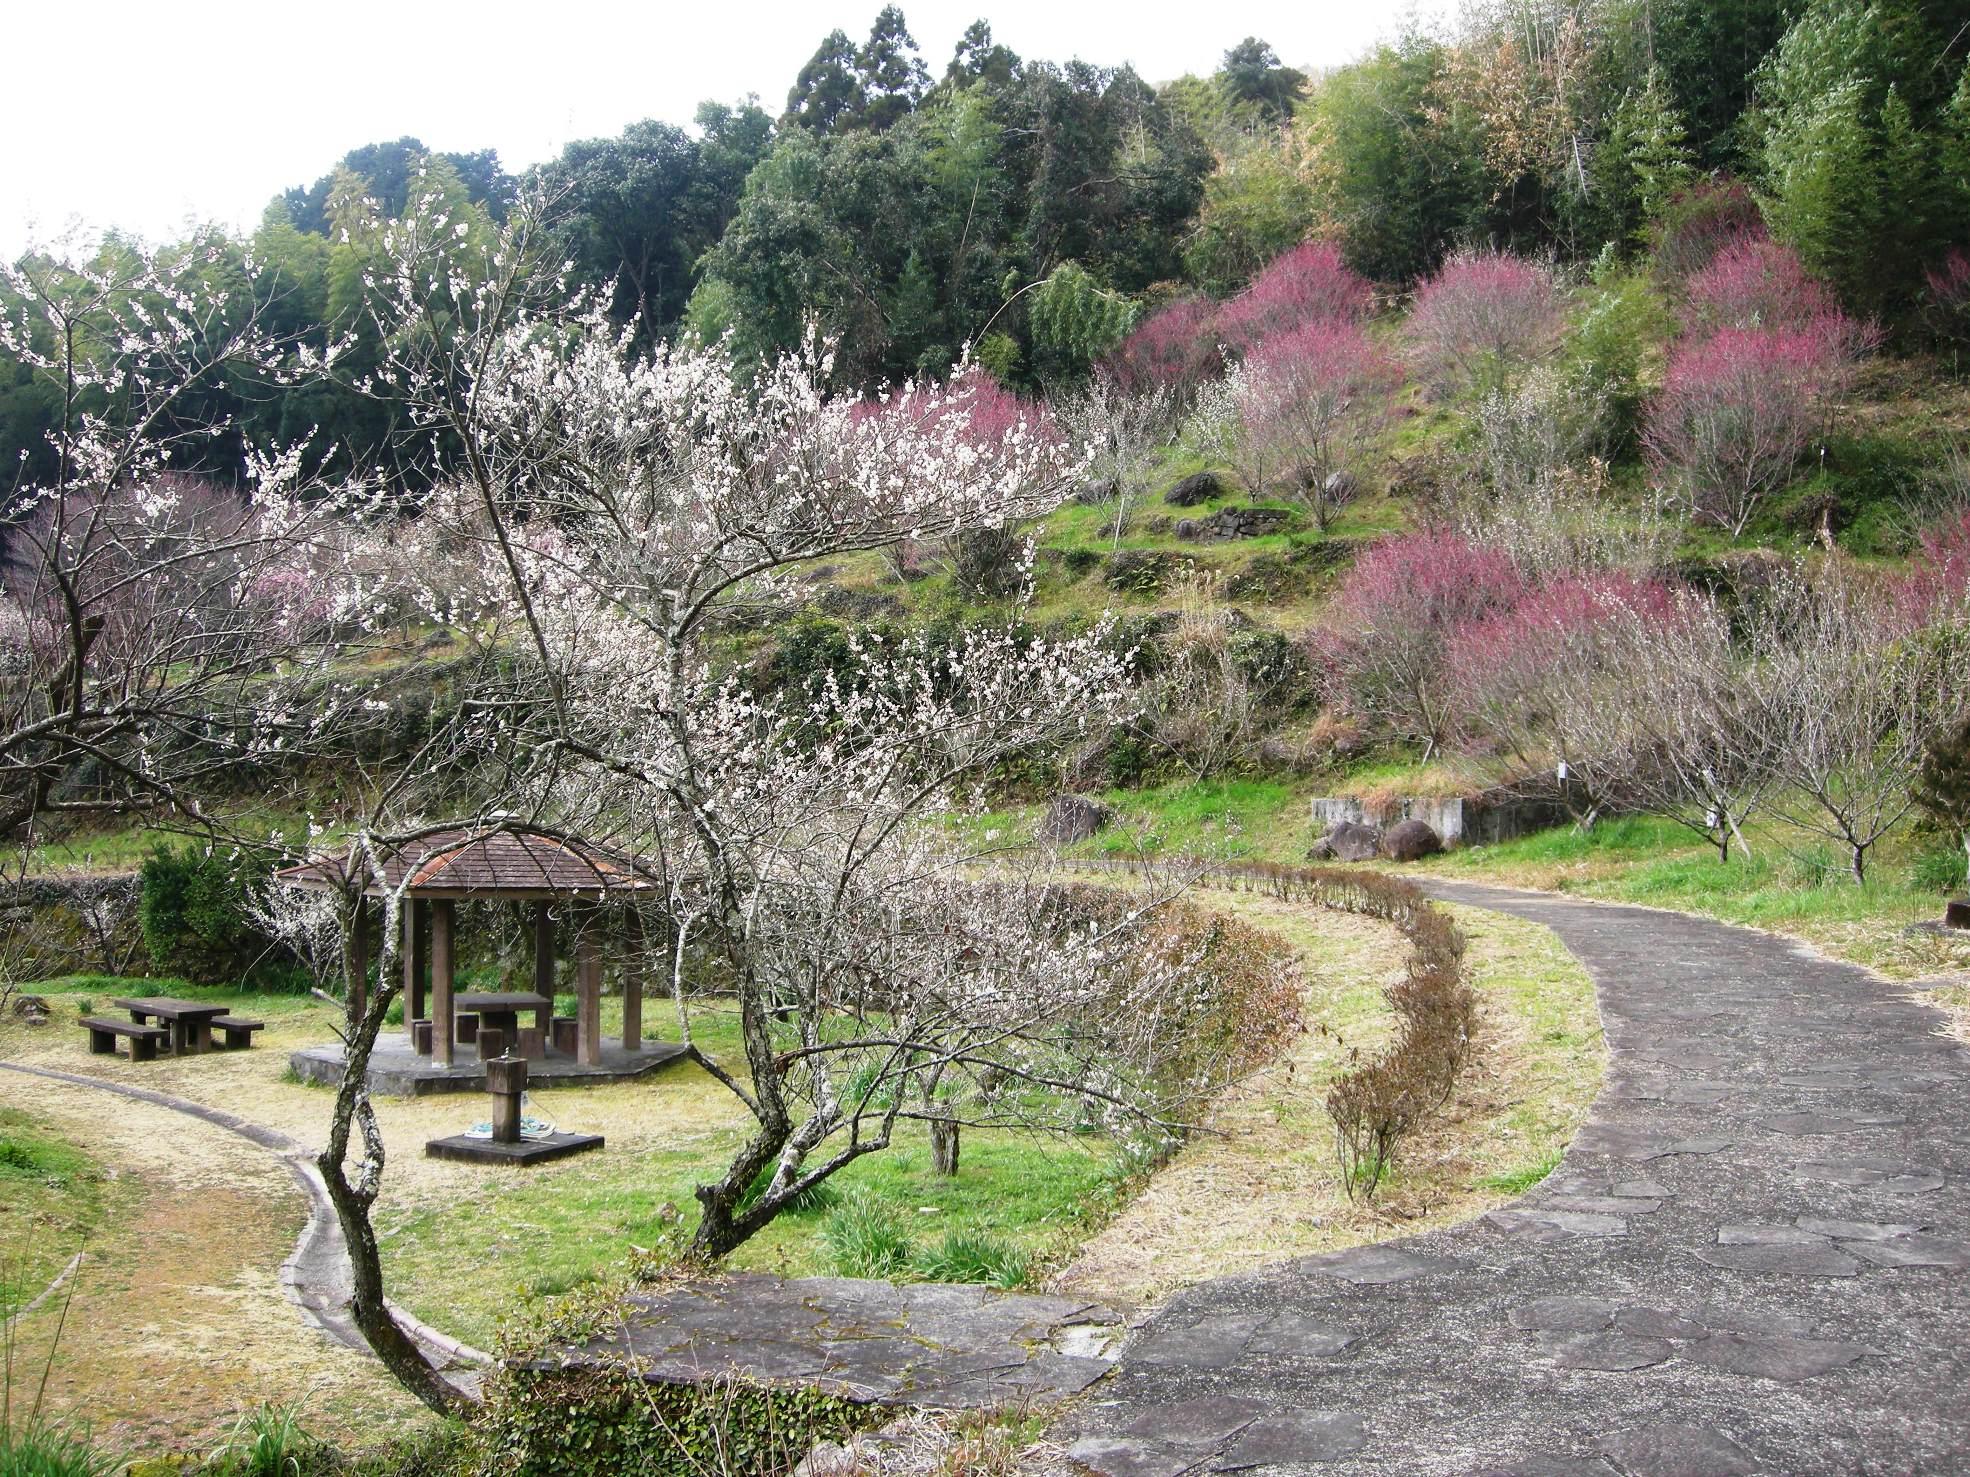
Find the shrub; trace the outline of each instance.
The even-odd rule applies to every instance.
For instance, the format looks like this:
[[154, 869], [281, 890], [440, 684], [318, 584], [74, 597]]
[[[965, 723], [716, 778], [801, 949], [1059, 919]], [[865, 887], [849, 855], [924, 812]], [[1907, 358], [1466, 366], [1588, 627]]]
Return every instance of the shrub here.
[[175, 852], [160, 846], [143, 862], [140, 875], [139, 924], [154, 967], [208, 983], [236, 980], [264, 961], [268, 946], [249, 923], [248, 910], [252, 890], [264, 874], [266, 868], [189, 842]]
[[1819, 426], [1822, 402], [1840, 378], [1841, 359], [1817, 332], [1728, 328], [1679, 348], [1672, 358], [1663, 391], [1651, 405], [1643, 438], [1650, 461], [1674, 501], [1700, 520], [1713, 522], [1739, 536], [1768, 496], [1787, 483]]
[[980, 1283], [1005, 1288], [1015, 1288], [1024, 1285], [1030, 1268], [1027, 1252], [1002, 1238], [971, 1230], [953, 1229], [946, 1232], [941, 1241], [921, 1252], [913, 1267], [927, 1282]]
[[854, 1277], [889, 1278], [908, 1269], [916, 1251], [912, 1236], [893, 1208], [872, 1197], [854, 1194], [828, 1214], [822, 1232], [839, 1275]]
[[764, 1386], [728, 1378], [690, 1384], [652, 1384], [630, 1369], [564, 1371], [507, 1365], [490, 1379], [472, 1443], [483, 1447], [481, 1469], [517, 1477], [609, 1477], [626, 1472], [645, 1477], [751, 1477], [760, 1473], [791, 1471], [818, 1442], [846, 1435], [883, 1414], [883, 1408], [806, 1387]]
[[1541, 358], [1558, 343], [1564, 324], [1564, 308], [1552, 269], [1544, 264], [1500, 252], [1485, 251], [1456, 254], [1418, 288], [1405, 330], [1419, 375], [1438, 398], [1500, 389], [1509, 384], [1523, 367]]
[[1269, 337], [1310, 326], [1355, 324], [1367, 316], [1373, 300], [1371, 284], [1344, 263], [1340, 249], [1335, 243], [1307, 241], [1274, 259], [1218, 316], [1218, 332], [1227, 349], [1244, 354]]
[[1416, 887], [1400, 879], [1369, 871], [1245, 864], [1222, 869], [1235, 884], [1281, 898], [1382, 919], [1398, 927], [1412, 947], [1402, 977], [1384, 991], [1398, 1022], [1395, 1038], [1383, 1052], [1334, 1079], [1324, 1103], [1334, 1127], [1343, 1184], [1351, 1198], [1370, 1198], [1393, 1165], [1402, 1139], [1447, 1100], [1468, 1057], [1479, 1014], [1478, 998], [1463, 974], [1464, 939], [1458, 929]]
[[1445, 644], [1451, 633], [1466, 623], [1515, 603], [1523, 591], [1523, 580], [1507, 555], [1447, 531], [1390, 538], [1364, 554], [1347, 574], [1328, 610], [1327, 627], [1315, 636], [1316, 652], [1326, 667], [1333, 698], [1356, 715], [1379, 723], [1399, 738], [1415, 739], [1434, 751], [1455, 724], [1454, 691], [1445, 663]]

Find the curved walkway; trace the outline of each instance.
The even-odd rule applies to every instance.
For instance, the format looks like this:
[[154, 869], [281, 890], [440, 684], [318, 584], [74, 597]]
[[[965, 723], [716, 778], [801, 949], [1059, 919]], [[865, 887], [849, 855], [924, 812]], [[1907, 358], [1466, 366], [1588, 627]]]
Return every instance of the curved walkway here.
[[1133, 1336], [1114, 1375], [1054, 1433], [1077, 1462], [1106, 1477], [1165, 1477], [1206, 1471], [1627, 1477], [1970, 1471], [1970, 1052], [1941, 1034], [1942, 1016], [1867, 974], [1768, 935], [1675, 914], [1446, 882], [1427, 884], [1436, 896], [1518, 915], [1552, 928], [1593, 973], [1612, 1054], [1595, 1111], [1553, 1176], [1517, 1202], [1468, 1224], [1404, 1242], [1301, 1259], [1186, 1289]]

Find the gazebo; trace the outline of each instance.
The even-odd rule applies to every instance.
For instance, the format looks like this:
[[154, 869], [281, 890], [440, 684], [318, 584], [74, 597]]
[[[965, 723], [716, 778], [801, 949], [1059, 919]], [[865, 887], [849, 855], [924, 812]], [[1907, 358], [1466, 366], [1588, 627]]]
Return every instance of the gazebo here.
[[[533, 994], [551, 1004], [556, 986], [555, 908], [574, 908], [577, 916], [575, 1062], [580, 1068], [599, 1068], [603, 1062], [600, 1014], [602, 967], [599, 905], [648, 893], [654, 887], [626, 859], [585, 841], [503, 820], [490, 826], [436, 828], [389, 847], [353, 848], [276, 872], [284, 886], [359, 893], [348, 942], [353, 1014], [361, 1013], [375, 934], [370, 899], [400, 898], [406, 1032], [418, 1043], [417, 1023], [427, 1018], [427, 975], [430, 1065], [443, 1073], [452, 1068], [456, 1048], [455, 965], [456, 903], [466, 900], [533, 903]], [[634, 963], [624, 969], [622, 1048], [635, 1055], [642, 1045], [642, 980]]]

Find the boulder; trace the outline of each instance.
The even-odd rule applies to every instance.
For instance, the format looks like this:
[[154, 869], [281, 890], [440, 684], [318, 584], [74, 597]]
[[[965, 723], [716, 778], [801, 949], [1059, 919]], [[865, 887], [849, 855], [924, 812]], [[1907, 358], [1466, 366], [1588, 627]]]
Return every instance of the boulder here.
[[42, 1026], [48, 1023], [50, 1016], [50, 1008], [46, 999], [36, 995], [24, 994], [17, 997], [13, 1003], [13, 1013], [28, 1026]]
[[1400, 862], [1415, 861], [1443, 850], [1443, 842], [1436, 830], [1423, 821], [1410, 819], [1399, 822], [1388, 831], [1383, 839], [1383, 848], [1387, 858]]
[[1176, 520], [1173, 531], [1176, 538], [1193, 542], [1201, 537], [1204, 526], [1199, 520], [1188, 518]]
[[1039, 839], [1054, 845], [1071, 845], [1090, 839], [1108, 824], [1112, 814], [1107, 807], [1087, 796], [1070, 794], [1061, 796], [1050, 805], [1039, 826]]
[[1218, 473], [1206, 471], [1186, 477], [1174, 485], [1166, 495], [1166, 501], [1170, 506], [1179, 507], [1195, 506], [1221, 495], [1225, 490]]
[[1323, 485], [1324, 496], [1329, 502], [1341, 503], [1351, 500], [1358, 488], [1358, 482], [1354, 475], [1344, 470], [1336, 470], [1327, 477]]
[[1383, 833], [1380, 827], [1365, 823], [1342, 821], [1335, 824], [1312, 846], [1309, 855], [1317, 859], [1332, 859], [1347, 862], [1360, 862], [1374, 860], [1380, 855]]

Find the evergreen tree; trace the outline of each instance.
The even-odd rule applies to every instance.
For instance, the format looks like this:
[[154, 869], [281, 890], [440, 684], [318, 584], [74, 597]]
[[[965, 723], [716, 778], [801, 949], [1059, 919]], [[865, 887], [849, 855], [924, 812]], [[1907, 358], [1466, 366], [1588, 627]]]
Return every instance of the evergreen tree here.
[[858, 66], [858, 52], [844, 31], [836, 30], [826, 36], [815, 53], [801, 69], [789, 94], [786, 111], [781, 120], [782, 128], [799, 127], [822, 133], [855, 123], [867, 109], [868, 100]]
[[1249, 37], [1225, 53], [1219, 75], [1220, 85], [1234, 104], [1255, 108], [1266, 120], [1280, 122], [1290, 117], [1297, 98], [1307, 79], [1304, 73], [1282, 64], [1274, 49], [1266, 42], [1256, 37]]
[[890, 4], [879, 13], [864, 44], [856, 56], [855, 67], [861, 81], [865, 104], [860, 120], [862, 125], [878, 131], [891, 127], [901, 117], [914, 110], [929, 86], [928, 74], [900, 9]]

